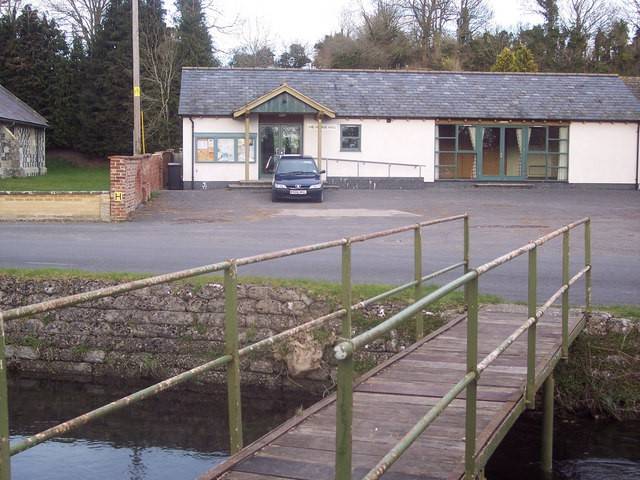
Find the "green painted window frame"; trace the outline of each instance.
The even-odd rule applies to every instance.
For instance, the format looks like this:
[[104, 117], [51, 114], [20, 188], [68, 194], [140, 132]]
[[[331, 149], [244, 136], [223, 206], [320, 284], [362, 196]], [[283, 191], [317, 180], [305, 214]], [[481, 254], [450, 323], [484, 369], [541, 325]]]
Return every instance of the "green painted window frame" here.
[[[478, 155], [476, 150], [465, 150], [459, 148], [459, 129], [467, 127], [477, 127], [477, 125], [471, 124], [436, 124], [435, 151], [435, 159], [434, 166], [437, 180], [441, 180], [440, 176], [441, 168], [448, 169], [455, 169], [455, 176], [450, 178], [445, 178], [442, 180], [473, 180], [478, 176], [476, 171], [476, 177], [471, 178], [463, 177], [465, 178], [460, 177], [460, 165], [458, 161], [458, 156], [472, 154], [476, 156], [474, 162], [477, 162]], [[445, 154], [454, 154], [454, 165], [439, 165], [440, 153]], [[454, 137], [439, 136], [440, 126], [450, 126], [454, 127]], [[454, 150], [440, 150], [439, 148], [441, 139], [444, 140], [454, 140]]]
[[[466, 155], [475, 154], [476, 169], [478, 167], [479, 153], [482, 146], [482, 128], [495, 126], [503, 127], [522, 128], [523, 138], [527, 138], [527, 144], [522, 153], [522, 169], [524, 173], [521, 177], [505, 177], [505, 179], [515, 179], [539, 181], [568, 182], [569, 164], [569, 142], [570, 132], [569, 125], [559, 125], [519, 124], [515, 123], [507, 125], [478, 123], [474, 124], [452, 124], [444, 123], [435, 125], [435, 151], [434, 171], [436, 180], [478, 180], [482, 179], [477, 170], [473, 178], [460, 177], [460, 165], [457, 157], [462, 154]], [[465, 127], [474, 127], [476, 136], [476, 151], [459, 149], [459, 129]], [[543, 150], [529, 150], [530, 130], [533, 128], [545, 128], [545, 145]], [[530, 167], [528, 159], [530, 155], [544, 155], [544, 166], [534, 167], [535, 168], [544, 168], [544, 176], [529, 176]], [[454, 164], [450, 165], [440, 165], [440, 154], [453, 154], [455, 159]], [[454, 127], [454, 136], [440, 136], [440, 126], [449, 126]], [[440, 150], [440, 140], [449, 140], [454, 142], [454, 150]], [[560, 130], [557, 137], [551, 137], [549, 130], [553, 128], [566, 129], [566, 138], [561, 138]], [[550, 161], [554, 155], [558, 156], [558, 165], [561, 164], [561, 155], [566, 158], [566, 166], [553, 166]], [[447, 178], [440, 177], [442, 170], [455, 170], [455, 176]], [[553, 151], [549, 149], [550, 142], [558, 142], [558, 151]], [[565, 172], [564, 178], [559, 180], [561, 170]], [[560, 147], [564, 143], [564, 148]]]
[[[568, 182], [568, 167], [569, 145], [569, 134], [570, 130], [568, 125], [530, 125], [524, 133], [529, 140], [529, 130], [536, 128], [545, 128], [545, 145], [544, 150], [530, 150], [528, 141], [525, 151], [525, 164], [526, 172], [525, 179], [530, 180]], [[544, 168], [545, 172], [544, 177], [538, 176], [530, 176], [530, 166], [528, 160], [530, 155], [544, 155], [545, 161]], [[567, 131], [566, 138], [551, 138], [549, 128], [565, 128]], [[558, 156], [558, 164], [560, 164], [560, 156], [566, 156], [566, 166], [564, 167], [550, 165], [550, 158], [553, 154]], [[549, 146], [552, 141], [558, 141], [558, 151], [550, 151]], [[559, 180], [561, 170], [565, 172], [565, 179]], [[560, 144], [565, 143], [565, 150], [563, 153]], [[555, 177], [549, 173], [555, 169]], [[541, 166], [536, 168], [543, 168]]]
[[[361, 152], [362, 146], [362, 124], [340, 124], [340, 152]], [[343, 139], [347, 138], [352, 139], [357, 139], [358, 143], [358, 147], [354, 148], [344, 147], [343, 144]], [[344, 133], [345, 128], [352, 128], [357, 126], [358, 130], [358, 136], [345, 136]]]
[[[244, 133], [205, 133], [199, 132], [194, 134], [193, 147], [192, 145], [195, 163], [204, 164], [244, 164], [244, 160], [239, 160], [239, 144], [241, 140], [243, 141], [245, 137]], [[218, 140], [234, 140], [234, 149], [233, 160], [217, 160], [218, 154]], [[198, 159], [198, 155], [197, 146], [198, 140], [213, 140], [213, 160], [209, 160], [203, 161]], [[251, 132], [250, 136], [251, 148], [249, 163], [256, 163], [257, 159], [257, 134]]]

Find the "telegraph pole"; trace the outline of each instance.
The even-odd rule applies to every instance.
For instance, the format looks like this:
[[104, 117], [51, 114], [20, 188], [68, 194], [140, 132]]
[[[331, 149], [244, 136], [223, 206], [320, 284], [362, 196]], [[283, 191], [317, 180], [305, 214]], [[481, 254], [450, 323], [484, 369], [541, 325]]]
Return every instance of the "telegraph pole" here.
[[140, 73], [139, 40], [138, 0], [132, 0], [132, 35], [133, 57], [133, 102], [134, 110], [133, 153], [135, 155], [141, 154], [141, 104]]

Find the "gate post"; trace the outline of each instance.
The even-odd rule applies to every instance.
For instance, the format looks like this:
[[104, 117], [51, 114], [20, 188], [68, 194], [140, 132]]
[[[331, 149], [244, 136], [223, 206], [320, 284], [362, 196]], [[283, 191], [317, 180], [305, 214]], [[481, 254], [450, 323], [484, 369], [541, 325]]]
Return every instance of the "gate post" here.
[[230, 437], [230, 450], [232, 455], [242, 449], [243, 445], [242, 412], [240, 382], [240, 360], [238, 352], [237, 296], [237, 267], [233, 259], [230, 266], [225, 269], [224, 274], [225, 318], [225, 354], [233, 357], [227, 368], [228, 413]]
[[0, 480], [10, 480], [11, 475], [10, 468], [10, 455], [8, 405], [7, 372], [7, 368], [5, 352], [5, 345], [4, 322], [0, 311]]
[[[536, 343], [537, 321], [528, 328], [527, 361], [526, 403], [527, 408], [531, 409], [535, 408], [535, 392], [536, 359]], [[528, 259], [528, 318], [536, 317], [537, 301], [537, 246], [529, 250]]]
[[569, 354], [569, 326], [568, 322], [569, 312], [569, 277], [570, 233], [568, 229], [563, 235], [563, 239], [562, 248], [563, 252], [562, 265], [562, 281], [566, 288], [562, 295], [562, 358], [566, 360]]
[[474, 279], [465, 284], [465, 296], [468, 302], [467, 307], [467, 362], [466, 369], [467, 373], [476, 372], [476, 377], [468, 385], [466, 389], [465, 430], [465, 480], [475, 480], [476, 456], [476, 404], [478, 379], [477, 374], [478, 346], [478, 279], [477, 275]]
[[544, 386], [544, 400], [543, 423], [543, 437], [541, 461], [542, 465], [542, 469], [545, 474], [549, 474], [552, 472], [553, 450], [553, 432], [554, 410], [554, 377], [552, 371], [545, 381]]
[[590, 266], [589, 270], [585, 273], [585, 312], [588, 316], [591, 312], [591, 278], [592, 274], [591, 269], [591, 222], [590, 217], [586, 222], [584, 226], [584, 246], [585, 266]]
[[[421, 227], [418, 223], [414, 230], [414, 279], [416, 283], [414, 290], [414, 300], [416, 301], [419, 299], [422, 282], [421, 283], [422, 275], [422, 240]], [[420, 339], [424, 336], [424, 322], [422, 314], [418, 313], [416, 316], [416, 341]]]
[[[349, 354], [346, 359], [338, 361], [337, 378], [336, 426], [335, 480], [351, 480], [352, 458], [352, 419], [353, 397], [353, 354]], [[342, 245], [342, 273], [343, 307], [346, 311], [342, 323], [341, 336], [346, 340], [351, 339], [351, 305], [352, 301], [351, 282], [351, 245], [349, 239]]]

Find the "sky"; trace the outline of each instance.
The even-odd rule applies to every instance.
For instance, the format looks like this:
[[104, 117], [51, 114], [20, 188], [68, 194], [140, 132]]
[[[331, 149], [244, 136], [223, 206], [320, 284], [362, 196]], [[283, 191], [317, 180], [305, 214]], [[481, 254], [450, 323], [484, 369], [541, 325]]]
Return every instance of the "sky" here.
[[[222, 17], [218, 16], [217, 24], [226, 25], [236, 23], [235, 27], [229, 29], [223, 34], [213, 31], [216, 47], [221, 50], [222, 56], [247, 38], [269, 38], [278, 52], [284, 50], [285, 46], [296, 41], [310, 48], [327, 34], [338, 31], [342, 22], [343, 12], [357, 11], [360, 4], [359, 0], [322, 0], [318, 1], [304, 0], [214, 0], [217, 9], [222, 13]], [[514, 27], [520, 23], [530, 23], [537, 20], [535, 16], [522, 7], [524, 0], [488, 0], [494, 11], [493, 24], [503, 27]]]

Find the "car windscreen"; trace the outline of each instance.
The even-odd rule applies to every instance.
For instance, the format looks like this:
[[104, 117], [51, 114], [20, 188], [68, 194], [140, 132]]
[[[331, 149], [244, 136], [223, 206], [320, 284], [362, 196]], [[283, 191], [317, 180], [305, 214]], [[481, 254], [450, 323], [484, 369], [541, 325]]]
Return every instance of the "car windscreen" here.
[[312, 159], [307, 159], [301, 158], [299, 159], [281, 159], [278, 163], [276, 173], [283, 174], [291, 173], [314, 174], [317, 172], [315, 164]]

